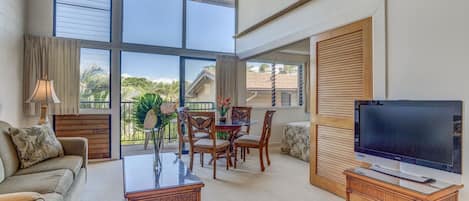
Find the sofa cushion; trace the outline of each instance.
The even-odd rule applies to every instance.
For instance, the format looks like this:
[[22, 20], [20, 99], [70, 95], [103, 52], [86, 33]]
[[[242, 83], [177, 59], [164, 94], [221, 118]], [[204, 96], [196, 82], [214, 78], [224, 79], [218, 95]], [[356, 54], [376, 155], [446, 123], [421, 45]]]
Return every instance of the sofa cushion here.
[[0, 194], [6, 193], [25, 192], [37, 192], [41, 194], [53, 193], [57, 193], [63, 195], [68, 191], [72, 184], [74, 180], [72, 171], [65, 169], [60, 170], [50, 171], [44, 172], [31, 174], [21, 175], [17, 175], [6, 178], [0, 185]]
[[19, 166], [19, 162], [15, 146], [14, 145], [9, 134], [9, 130], [11, 126], [7, 123], [2, 121], [0, 121], [0, 158], [2, 159], [4, 168], [5, 177], [7, 177], [11, 176], [18, 170]]
[[49, 193], [47, 194], [43, 194], [42, 196], [44, 199], [44, 201], [63, 201], [64, 199], [62, 195], [55, 193]]
[[5, 171], [1, 157], [0, 159], [0, 184], [5, 178]]
[[37, 164], [31, 167], [23, 169], [21, 169], [14, 175], [22, 175], [34, 173], [38, 173], [48, 171], [64, 169], [67, 169], [72, 171], [74, 175], [74, 178], [76, 178], [80, 171], [83, 161], [82, 157], [81, 156], [77, 156], [65, 155], [67, 156], [56, 158], [50, 159]]
[[64, 154], [62, 146], [56, 137], [54, 132], [50, 126], [46, 125], [39, 125], [29, 128], [25, 128], [21, 129], [13, 128], [10, 129], [10, 133], [12, 140], [16, 147], [21, 164], [21, 168], [25, 168], [30, 167], [38, 163], [47, 159], [57, 157], [65, 155]]

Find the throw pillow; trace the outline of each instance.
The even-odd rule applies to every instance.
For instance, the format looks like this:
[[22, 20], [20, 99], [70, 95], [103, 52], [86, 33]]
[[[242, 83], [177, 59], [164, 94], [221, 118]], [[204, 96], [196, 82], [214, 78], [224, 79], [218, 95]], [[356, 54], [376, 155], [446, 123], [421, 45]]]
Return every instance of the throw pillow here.
[[21, 129], [13, 128], [10, 129], [10, 133], [12, 140], [16, 147], [19, 159], [21, 163], [21, 168], [25, 168], [30, 167], [38, 163], [47, 159], [63, 156], [64, 154], [62, 146], [56, 137], [54, 131], [49, 126], [45, 125], [39, 125], [28, 128]]

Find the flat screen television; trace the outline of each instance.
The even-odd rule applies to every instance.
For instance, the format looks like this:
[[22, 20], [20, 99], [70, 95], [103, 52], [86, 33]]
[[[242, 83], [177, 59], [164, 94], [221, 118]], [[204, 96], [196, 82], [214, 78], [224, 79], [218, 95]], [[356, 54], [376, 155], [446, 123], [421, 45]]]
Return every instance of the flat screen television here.
[[397, 100], [375, 100], [371, 101], [355, 101], [355, 152], [376, 156], [408, 163], [446, 171], [454, 173], [461, 174], [462, 141], [462, 101], [419, 101]]

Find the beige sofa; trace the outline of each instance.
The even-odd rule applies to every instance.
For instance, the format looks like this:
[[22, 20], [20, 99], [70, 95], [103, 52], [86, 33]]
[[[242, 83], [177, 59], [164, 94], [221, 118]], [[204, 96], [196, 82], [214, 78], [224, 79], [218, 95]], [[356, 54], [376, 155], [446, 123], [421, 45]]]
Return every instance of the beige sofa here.
[[39, 196], [44, 199], [33, 198], [29, 200], [61, 201], [81, 201], [80, 196], [84, 187], [86, 179], [86, 175], [88, 148], [88, 141], [84, 138], [59, 138], [64, 150], [65, 156], [63, 157], [50, 159], [42, 162], [31, 167], [23, 169], [19, 169], [19, 160], [14, 146], [8, 133], [9, 125], [8, 123], [0, 121], [0, 155], [3, 165], [0, 162], [0, 182], [3, 174], [4, 179], [0, 184], [0, 201], [4, 198], [6, 200], [28, 200], [23, 198], [29, 196], [35, 197]]

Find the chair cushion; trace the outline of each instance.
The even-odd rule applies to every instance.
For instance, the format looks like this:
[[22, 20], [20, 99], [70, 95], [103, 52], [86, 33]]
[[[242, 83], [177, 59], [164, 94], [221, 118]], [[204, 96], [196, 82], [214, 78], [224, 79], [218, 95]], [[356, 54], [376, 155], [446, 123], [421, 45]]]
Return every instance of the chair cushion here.
[[250, 134], [245, 131], [242, 130], [236, 133], [236, 138], [239, 138], [245, 135], [249, 135]]
[[[213, 139], [201, 139], [194, 143], [195, 148], [196, 147], [207, 148], [213, 148]], [[229, 141], [223, 140], [216, 140], [216, 148], [218, 149], [229, 146], [230, 145]]]
[[75, 179], [79, 173], [82, 166], [83, 160], [81, 156], [77, 156], [65, 155], [67, 156], [56, 158], [50, 159], [37, 164], [31, 167], [23, 169], [21, 169], [14, 175], [22, 175], [34, 173], [38, 173], [48, 171], [64, 169], [67, 169], [73, 172], [74, 176]]
[[63, 195], [70, 189], [74, 180], [72, 171], [65, 169], [60, 170], [50, 171], [44, 172], [31, 174], [21, 175], [17, 175], [6, 178], [0, 185], [0, 194], [8, 193], [23, 192], [36, 192], [42, 194], [53, 193], [57, 193]]
[[[209, 134], [205, 133], [202, 133], [198, 132], [200, 133], [195, 133], [194, 136], [193, 140], [196, 141], [200, 139], [204, 139], [205, 137], [205, 139], [209, 138]], [[189, 141], [189, 138], [186, 134], [184, 137], [184, 141], [187, 142]]]
[[259, 144], [261, 139], [261, 136], [251, 135], [245, 135], [235, 140], [235, 143], [239, 143], [252, 144]]
[[50, 126], [46, 125], [38, 125], [30, 128], [19, 129], [15, 128], [10, 128], [10, 135], [18, 153], [18, 157], [21, 163], [21, 168], [26, 168], [45, 160], [51, 158], [59, 157], [64, 155], [62, 146], [56, 137], [54, 132]]

